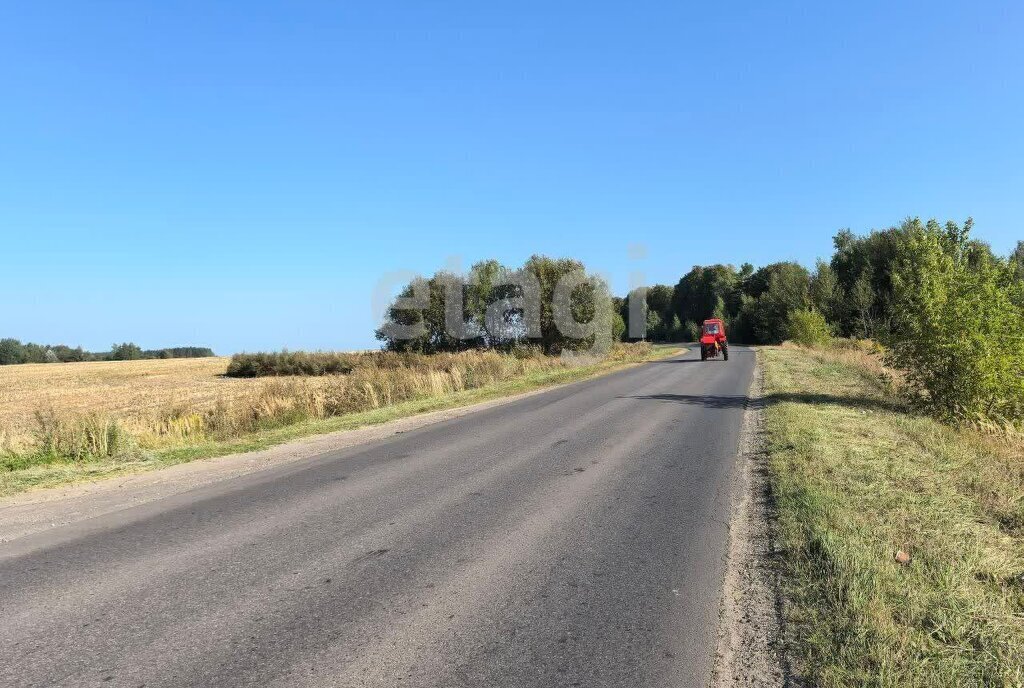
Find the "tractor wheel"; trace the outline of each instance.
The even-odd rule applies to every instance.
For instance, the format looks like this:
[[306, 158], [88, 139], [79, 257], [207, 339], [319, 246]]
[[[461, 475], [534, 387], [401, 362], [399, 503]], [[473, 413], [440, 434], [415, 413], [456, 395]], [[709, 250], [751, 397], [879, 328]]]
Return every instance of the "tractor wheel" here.
[[723, 344], [722, 348], [723, 356], [723, 360], [728, 362], [729, 354], [728, 344]]
[[701, 346], [701, 360], [706, 362], [707, 358], [707, 348], [703, 346]]

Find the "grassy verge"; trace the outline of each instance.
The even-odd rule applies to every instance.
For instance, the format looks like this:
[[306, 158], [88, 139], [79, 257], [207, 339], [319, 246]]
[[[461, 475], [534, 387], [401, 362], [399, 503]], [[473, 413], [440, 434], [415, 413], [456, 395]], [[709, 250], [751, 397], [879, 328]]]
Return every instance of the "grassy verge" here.
[[[1024, 680], [1024, 442], [951, 427], [909, 413], [897, 402], [876, 361], [862, 352], [813, 351], [784, 347], [763, 349], [767, 406], [765, 413], [771, 482], [778, 510], [786, 614], [798, 667], [817, 686], [1022, 686]], [[909, 564], [896, 561], [900, 551], [910, 554]]]
[[[635, 348], [627, 353], [592, 363], [527, 369], [520, 375], [466, 389], [449, 390], [440, 385], [441, 393], [426, 393], [416, 398], [381, 404], [374, 408], [324, 417], [311, 417], [285, 412], [260, 426], [225, 438], [206, 435], [178, 435], [166, 446], [136, 448], [113, 456], [85, 455], [81, 460], [67, 460], [39, 454], [16, 455], [8, 454], [4, 459], [4, 470], [0, 470], [0, 498], [34, 488], [51, 487], [149, 470], [195, 460], [258, 450], [313, 435], [374, 425], [420, 413], [464, 406], [542, 388], [586, 379], [640, 362], [668, 356], [681, 350], [680, 345], [656, 345]], [[103, 437], [108, 426], [93, 434]]]

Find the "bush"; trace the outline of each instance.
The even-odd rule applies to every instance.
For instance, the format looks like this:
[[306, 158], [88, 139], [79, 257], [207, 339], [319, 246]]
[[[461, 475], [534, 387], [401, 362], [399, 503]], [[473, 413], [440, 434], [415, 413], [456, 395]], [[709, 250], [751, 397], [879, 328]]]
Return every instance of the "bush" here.
[[817, 311], [806, 309], [791, 311], [788, 318], [786, 330], [786, 338], [794, 343], [808, 347], [820, 347], [827, 346], [832, 338], [832, 333], [829, 325], [822, 314]]
[[1021, 338], [1024, 331], [1024, 288], [1009, 260], [995, 258], [976, 261], [974, 245], [969, 239], [970, 221], [962, 228], [951, 222], [943, 226], [933, 220], [924, 225], [916, 219], [907, 225], [908, 238], [895, 262], [893, 276], [894, 295], [898, 308], [887, 338], [887, 362], [904, 371], [912, 399], [937, 416], [951, 420], [988, 420], [1018, 422], [1024, 419], [1024, 349]]
[[271, 376], [315, 376], [349, 374], [354, 369], [359, 354], [331, 352], [292, 352], [285, 351], [268, 353], [250, 353], [234, 354], [225, 373], [229, 377], [249, 378]]

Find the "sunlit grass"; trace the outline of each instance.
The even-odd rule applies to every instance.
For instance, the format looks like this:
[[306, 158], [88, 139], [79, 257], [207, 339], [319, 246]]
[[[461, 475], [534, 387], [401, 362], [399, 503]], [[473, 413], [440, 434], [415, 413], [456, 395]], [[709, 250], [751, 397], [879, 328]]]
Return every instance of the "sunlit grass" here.
[[[1021, 442], [968, 429], [955, 429], [909, 412], [901, 405], [877, 359], [864, 351], [813, 351], [790, 347], [764, 349], [767, 436], [772, 486], [778, 510], [790, 628], [796, 632], [794, 648], [810, 679], [821, 686], [1024, 686], [1024, 455]], [[910, 564], [900, 565], [894, 556], [901, 550], [910, 554]]]
[[[69, 387], [65, 407], [76, 411], [47, 410], [36, 417], [36, 427], [0, 447], [0, 495], [85, 479], [93, 479], [231, 453], [256, 450], [305, 436], [376, 424], [417, 413], [461, 406], [560, 383], [582, 379], [620, 366], [678, 352], [679, 346], [618, 345], [607, 359], [573, 360], [538, 355], [512, 356], [487, 351], [425, 356], [368, 356], [348, 374], [337, 376], [231, 380], [244, 385], [219, 398], [210, 398], [206, 379], [196, 385], [197, 368], [183, 365], [175, 387], [173, 374], [160, 367], [165, 398], [174, 402], [154, 408], [148, 403], [144, 412], [118, 399], [114, 404], [82, 383]], [[133, 376], [148, 376], [147, 367], [133, 365], [133, 374], [116, 376], [129, 399]], [[69, 374], [59, 366], [52, 366], [54, 388], [59, 389], [59, 377]], [[218, 376], [228, 361], [222, 358], [220, 371], [205, 370], [203, 375]], [[83, 398], [95, 401], [94, 407], [82, 413]], [[44, 384], [38, 371], [29, 371], [36, 384]], [[188, 399], [192, 389], [201, 390], [193, 402]], [[104, 379], [113, 373], [99, 370]]]

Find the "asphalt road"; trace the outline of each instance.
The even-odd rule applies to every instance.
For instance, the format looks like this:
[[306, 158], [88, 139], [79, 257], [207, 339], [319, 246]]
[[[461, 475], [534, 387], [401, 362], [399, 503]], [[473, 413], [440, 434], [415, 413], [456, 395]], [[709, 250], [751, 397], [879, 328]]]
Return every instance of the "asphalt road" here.
[[0, 685], [133, 686], [617, 686], [662, 688], [707, 685], [712, 667], [728, 533], [731, 481], [754, 354], [735, 346], [730, 361], [664, 360], [569, 386], [376, 442], [234, 479], [124, 511], [0, 544]]

